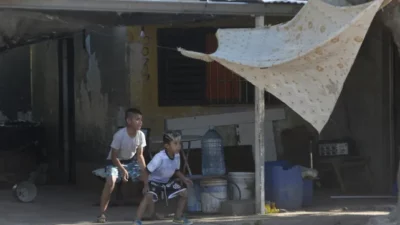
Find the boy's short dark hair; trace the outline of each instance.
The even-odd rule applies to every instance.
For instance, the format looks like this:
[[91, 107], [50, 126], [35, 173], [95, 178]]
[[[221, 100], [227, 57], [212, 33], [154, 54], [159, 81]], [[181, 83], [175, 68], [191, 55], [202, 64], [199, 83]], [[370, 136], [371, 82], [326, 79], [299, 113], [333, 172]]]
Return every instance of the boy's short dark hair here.
[[168, 144], [173, 141], [180, 141], [181, 139], [181, 133], [177, 131], [166, 131], [163, 136], [163, 142], [164, 144]]
[[142, 115], [142, 112], [138, 109], [134, 108], [130, 108], [126, 110], [125, 113], [125, 119], [127, 119], [133, 116], [134, 115]]

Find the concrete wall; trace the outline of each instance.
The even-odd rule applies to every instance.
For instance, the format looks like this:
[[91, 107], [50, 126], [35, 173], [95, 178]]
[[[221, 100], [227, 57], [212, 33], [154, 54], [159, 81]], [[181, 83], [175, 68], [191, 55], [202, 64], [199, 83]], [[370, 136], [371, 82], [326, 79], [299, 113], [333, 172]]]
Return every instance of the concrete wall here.
[[[352, 137], [356, 142], [357, 148], [361, 155], [370, 157], [372, 160], [370, 164], [374, 174], [373, 180], [375, 184], [373, 190], [379, 192], [388, 191], [391, 182], [390, 177], [391, 170], [390, 165], [390, 154], [387, 139], [388, 121], [387, 117], [388, 113], [387, 105], [388, 94], [387, 90], [388, 80], [388, 34], [381, 22], [376, 18], [369, 32], [345, 84], [344, 88], [329, 122], [320, 135], [320, 139], [336, 139], [346, 137]], [[158, 82], [157, 75], [157, 42], [156, 38], [157, 26], [145, 26], [145, 32], [150, 38], [148, 45], [150, 51], [149, 58], [149, 68], [150, 78], [142, 81], [143, 85], [142, 94], [135, 94], [135, 96], [143, 96], [137, 101], [142, 103], [142, 109], [145, 115], [145, 126], [152, 128], [155, 135], [160, 135], [164, 128], [164, 120], [168, 118], [184, 117], [239, 111], [253, 108], [254, 106], [242, 107], [158, 107], [158, 99], [157, 86]], [[275, 122], [275, 127], [278, 156], [283, 154], [283, 148], [280, 142], [280, 133], [285, 129], [300, 126], [305, 126], [312, 133], [316, 132], [302, 118], [287, 107], [286, 112], [286, 120]]]
[[[141, 27], [135, 27], [97, 30], [90, 32], [83, 46], [82, 36], [75, 36], [75, 83], [76, 131], [77, 171], [77, 182], [80, 186], [89, 187], [100, 186], [95, 178], [91, 175], [90, 171], [103, 165], [113, 134], [118, 126], [124, 125], [124, 110], [128, 107], [139, 107], [144, 114], [144, 127], [150, 127], [153, 135], [161, 135], [164, 129], [164, 120], [168, 118], [240, 111], [253, 110], [253, 106], [229, 107], [158, 107], [157, 47], [157, 38], [156, 33], [158, 26], [147, 26], [144, 31], [149, 38], [149, 42], [145, 42], [140, 36]], [[221, 26], [253, 26], [253, 21], [250, 17], [249, 20], [241, 21], [222, 20], [217, 23]], [[147, 59], [150, 77], [143, 76], [142, 69]], [[141, 54], [144, 47], [149, 47], [149, 54], [147, 58]], [[203, 23], [189, 26], [215, 26], [215, 22], [210, 24]], [[283, 21], [275, 19], [272, 23]]]
[[31, 110], [31, 89], [30, 66], [30, 50], [29, 46], [26, 46], [13, 49], [9, 51], [0, 54], [0, 121], [2, 120], [1, 117], [5, 117], [14, 121], [18, 116], [18, 112], [25, 112]]
[[356, 145], [361, 155], [370, 157], [371, 161], [370, 165], [373, 172], [374, 190], [380, 192], [389, 191], [391, 180], [390, 155], [390, 151], [388, 143], [388, 126], [389, 122], [388, 113], [389, 86], [388, 81], [389, 54], [388, 49], [391, 44], [388, 38], [388, 34], [381, 22], [376, 20], [369, 31], [360, 51], [356, 61], [344, 86], [344, 88], [329, 123], [321, 134], [321, 139], [328, 139], [346, 137], [351, 137], [356, 141]]
[[59, 145], [59, 84], [58, 61], [58, 55], [57, 51], [58, 45], [57, 41], [49, 41], [38, 44], [32, 45], [31, 49], [32, 53], [32, 90], [33, 120], [42, 121], [45, 128], [45, 139], [46, 137], [45, 147], [48, 151], [50, 162], [50, 173], [50, 182], [57, 182], [57, 173], [59, 169], [60, 152]]
[[[164, 129], [164, 120], [168, 118], [185, 117], [230, 112], [252, 110], [254, 106], [218, 107], [158, 107], [157, 45], [157, 30], [160, 26], [145, 26], [145, 33], [150, 39], [146, 43], [140, 36], [140, 27], [108, 29], [97, 30], [89, 33], [84, 45], [83, 36], [79, 35], [75, 36], [75, 85], [77, 173], [77, 183], [81, 186], [88, 188], [101, 188], [101, 184], [91, 174], [91, 170], [103, 165], [104, 159], [108, 151], [108, 146], [117, 127], [124, 124], [123, 115], [124, 109], [131, 106], [140, 108], [144, 114], [144, 127], [152, 128], [152, 135], [160, 135]], [[388, 96], [383, 94], [386, 82], [383, 78], [387, 71], [384, 39], [384, 33], [379, 22], [375, 22], [365, 41], [348, 79], [331, 119], [321, 135], [322, 139], [334, 139], [346, 136], [350, 136], [355, 139], [362, 155], [370, 156], [373, 160], [371, 166], [374, 172], [374, 180], [377, 185], [376, 190], [386, 190], [389, 182], [387, 165], [389, 155], [384, 136], [386, 111], [383, 100]], [[37, 45], [36, 55], [42, 59], [33, 62], [37, 64], [34, 71], [37, 80], [33, 83], [42, 89], [37, 90], [35, 98], [40, 100], [44, 104], [39, 107], [42, 113], [34, 113], [37, 117], [41, 115], [53, 132], [51, 135], [56, 136], [57, 106], [58, 92], [56, 83], [58, 78], [56, 68], [56, 50], [51, 43]], [[284, 152], [280, 138], [280, 133], [285, 129], [308, 124], [290, 109], [286, 109], [286, 121], [275, 122], [276, 144], [279, 156]], [[253, 26], [253, 19], [232, 23], [232, 21], [220, 21], [217, 26]], [[147, 60], [149, 77], [143, 75], [142, 69]], [[141, 54], [144, 47], [149, 48], [149, 55], [145, 57]], [[216, 26], [215, 22], [208, 24], [195, 24], [189, 26]]]
[[[103, 164], [107, 153], [110, 140], [117, 127], [124, 124], [123, 112], [130, 104], [130, 83], [128, 69], [126, 62], [127, 28], [108, 29], [94, 30], [84, 38], [83, 34], [74, 36], [75, 92], [75, 120], [77, 163], [77, 182], [90, 183], [86, 178], [91, 176], [90, 171]], [[33, 99], [34, 105], [33, 113], [35, 118], [44, 122], [46, 128], [47, 146], [50, 151], [53, 166], [51, 168], [55, 171], [60, 170], [59, 161], [63, 158], [60, 154], [59, 141], [59, 82], [57, 41], [50, 41], [32, 46]], [[91, 164], [88, 169], [87, 164]]]
[[108, 146], [113, 134], [119, 125], [124, 125], [123, 113], [125, 108], [129, 107], [130, 103], [130, 88], [128, 68], [126, 62], [127, 29], [123, 27], [118, 28], [97, 30], [90, 33], [85, 39], [86, 47], [82, 43], [82, 36], [75, 37], [75, 77], [76, 139], [79, 156], [78, 161], [89, 162], [95, 162], [104, 160], [108, 151]]
[[[166, 28], [166, 26], [144, 26], [145, 35], [149, 37], [149, 42], [145, 44], [149, 48], [148, 63], [148, 73], [150, 74], [149, 79], [142, 79], [143, 86], [141, 90], [136, 91], [132, 93], [132, 98], [136, 98], [138, 103], [139, 101], [144, 115], [144, 123], [146, 127], [151, 127], [153, 135], [161, 135], [164, 130], [164, 120], [168, 118], [191, 117], [191, 116], [204, 115], [254, 110], [254, 105], [220, 106], [205, 107], [199, 106], [169, 107], [160, 107], [158, 104], [158, 72], [157, 51], [158, 47], [157, 42], [157, 28]], [[248, 19], [228, 19], [203, 23], [185, 24], [184, 28], [197, 27], [254, 27], [254, 19], [249, 17]], [[267, 24], [275, 24], [287, 21], [291, 18], [270, 18], [266, 17], [265, 22]], [[140, 38], [139, 35], [132, 35], [130, 38], [130, 43], [140, 42]]]
[[[389, 51], [390, 40], [387, 31], [379, 20], [375, 20], [369, 31], [346, 81], [344, 87], [329, 121], [320, 134], [319, 139], [328, 140], [344, 138], [349, 137], [355, 140], [357, 149], [360, 155], [370, 157], [371, 161], [370, 166], [373, 172], [373, 178], [374, 186], [371, 191], [378, 192], [389, 192], [393, 180], [391, 178], [393, 170], [390, 163], [390, 152], [388, 140], [389, 119], [388, 115], [389, 83]], [[312, 131], [309, 125], [296, 114], [292, 110], [288, 109], [286, 115], [288, 120], [276, 122], [275, 127], [277, 134], [276, 138], [279, 142], [280, 136], [279, 132], [285, 129], [303, 125]], [[364, 170], [358, 170], [351, 174], [354, 178], [347, 179], [360, 178], [360, 173]], [[277, 145], [279, 155], [283, 155], [282, 145]]]

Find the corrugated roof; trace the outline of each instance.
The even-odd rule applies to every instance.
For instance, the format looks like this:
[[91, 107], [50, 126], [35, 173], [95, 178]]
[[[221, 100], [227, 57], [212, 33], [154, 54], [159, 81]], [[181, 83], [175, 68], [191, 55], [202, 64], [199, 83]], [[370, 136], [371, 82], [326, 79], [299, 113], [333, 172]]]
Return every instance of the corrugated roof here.
[[[41, 10], [87, 11], [108, 12], [122, 12], [135, 13], [135, 12], [146, 13], [199, 14], [230, 15], [246, 15], [287, 14], [294, 11], [283, 5], [297, 5], [306, 3], [306, 0], [218, 0], [117, 0], [81, 0], [77, 1], [69, 0], [17, 0], [8, 1], [0, 1], [0, 9], [18, 9]], [[263, 3], [275, 3], [282, 6], [272, 7], [267, 7]], [[282, 12], [274, 13], [277, 11], [284, 11]]]

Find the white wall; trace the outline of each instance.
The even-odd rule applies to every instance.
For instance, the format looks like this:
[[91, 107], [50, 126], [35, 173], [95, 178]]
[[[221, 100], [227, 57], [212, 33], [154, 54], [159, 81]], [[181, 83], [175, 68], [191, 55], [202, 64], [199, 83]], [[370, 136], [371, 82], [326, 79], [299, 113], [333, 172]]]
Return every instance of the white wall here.
[[[243, 112], [227, 113], [214, 115], [168, 119], [166, 121], [166, 129], [173, 130], [181, 130], [183, 135], [204, 135], [211, 126], [216, 127], [219, 132], [223, 136], [233, 136], [225, 133], [225, 132], [232, 133], [232, 127], [235, 127], [238, 135], [237, 145], [249, 145], [253, 146], [253, 151], [254, 153], [255, 137], [255, 118], [254, 111], [249, 111], [247, 112]], [[273, 161], [277, 159], [277, 153], [276, 149], [273, 125], [273, 121], [284, 120], [285, 118], [285, 112], [283, 108], [277, 108], [273, 109], [267, 109], [265, 115], [265, 161]], [[191, 147], [196, 148], [202, 147], [200, 141], [193, 142]], [[232, 140], [224, 141], [224, 145], [232, 145]], [[220, 128], [225, 125], [225, 130]]]

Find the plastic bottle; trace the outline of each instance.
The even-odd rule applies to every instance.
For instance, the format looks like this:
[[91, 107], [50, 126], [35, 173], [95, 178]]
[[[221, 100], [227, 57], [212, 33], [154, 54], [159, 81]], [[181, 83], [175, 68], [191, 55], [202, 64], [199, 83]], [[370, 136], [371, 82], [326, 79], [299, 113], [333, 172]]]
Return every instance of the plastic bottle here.
[[206, 133], [203, 137], [201, 142], [202, 152], [202, 174], [206, 176], [217, 176], [226, 174], [224, 155], [222, 139], [216, 130], [212, 126]]

